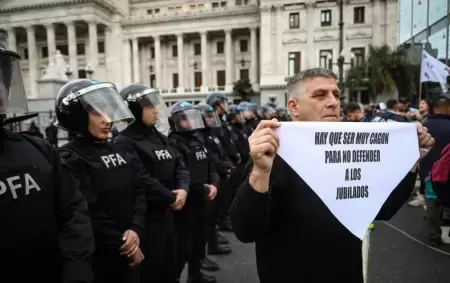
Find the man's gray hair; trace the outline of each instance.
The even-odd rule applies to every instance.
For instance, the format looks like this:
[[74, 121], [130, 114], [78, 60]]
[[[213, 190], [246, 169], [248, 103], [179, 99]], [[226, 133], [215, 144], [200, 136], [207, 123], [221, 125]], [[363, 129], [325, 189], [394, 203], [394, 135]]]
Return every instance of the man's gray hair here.
[[328, 69], [324, 68], [314, 68], [310, 69], [307, 69], [300, 72], [289, 78], [287, 84], [287, 91], [290, 98], [292, 98], [296, 89], [300, 86], [302, 85], [302, 83], [309, 79], [320, 77], [332, 78], [337, 79], [337, 77], [335, 73]]

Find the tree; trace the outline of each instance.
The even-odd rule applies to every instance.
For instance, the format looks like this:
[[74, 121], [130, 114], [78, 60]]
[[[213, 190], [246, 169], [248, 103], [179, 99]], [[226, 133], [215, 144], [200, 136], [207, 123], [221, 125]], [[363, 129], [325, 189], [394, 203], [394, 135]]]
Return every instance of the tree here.
[[346, 78], [346, 86], [351, 89], [359, 87], [368, 87], [370, 98], [374, 102], [378, 94], [385, 92], [392, 94], [397, 90], [401, 96], [410, 96], [416, 92], [416, 87], [414, 83], [415, 69], [408, 61], [404, 52], [397, 50], [391, 50], [389, 46], [385, 45], [376, 48], [370, 44], [368, 58], [364, 63], [354, 66], [348, 70]]
[[236, 96], [240, 96], [241, 97], [243, 101], [250, 101], [250, 96], [254, 94], [254, 92], [252, 88], [252, 86], [249, 80], [237, 80], [233, 85], [233, 92]]

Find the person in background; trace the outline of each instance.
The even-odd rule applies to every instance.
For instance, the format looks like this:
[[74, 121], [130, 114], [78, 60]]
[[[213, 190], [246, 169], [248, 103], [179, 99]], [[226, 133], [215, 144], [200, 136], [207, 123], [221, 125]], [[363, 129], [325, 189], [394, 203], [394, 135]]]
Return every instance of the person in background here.
[[58, 146], [58, 128], [54, 125], [55, 119], [51, 119], [48, 126], [47, 126], [45, 130], [45, 134], [46, 138], [50, 144], [57, 148]]
[[44, 136], [41, 132], [39, 128], [36, 124], [35, 121], [31, 121], [30, 125], [27, 131], [32, 135], [42, 138], [44, 138]]
[[426, 121], [428, 117], [429, 114], [431, 114], [430, 112], [432, 107], [431, 106], [431, 101], [426, 99], [422, 99], [419, 104], [419, 111], [418, 120], [422, 122], [422, 123]]
[[408, 122], [410, 121], [404, 114], [400, 114], [403, 112], [399, 112], [399, 109], [403, 109], [403, 104], [400, 104], [400, 107], [398, 101], [394, 99], [391, 99], [386, 102], [386, 110], [385, 112], [381, 112], [375, 113], [375, 114], [371, 120], [371, 122]]
[[[435, 144], [428, 154], [420, 163], [419, 171], [421, 179], [425, 180], [429, 174], [434, 164], [440, 157], [442, 151], [450, 142], [450, 91], [434, 99], [432, 103], [432, 114], [429, 115], [427, 120], [422, 124], [428, 128], [430, 134], [432, 134], [435, 139]], [[435, 214], [440, 214], [440, 209], [433, 197], [424, 198], [422, 194], [421, 194], [408, 204], [415, 206], [424, 205], [424, 200], [427, 210], [427, 214], [431, 221], [440, 216], [432, 215]], [[428, 240], [431, 245], [440, 245], [440, 234], [438, 235], [434, 229], [429, 229], [429, 235]]]
[[349, 102], [346, 107], [345, 111], [347, 119], [347, 121], [352, 122], [360, 122], [364, 115], [364, 108], [362, 105], [362, 104], [355, 102]]

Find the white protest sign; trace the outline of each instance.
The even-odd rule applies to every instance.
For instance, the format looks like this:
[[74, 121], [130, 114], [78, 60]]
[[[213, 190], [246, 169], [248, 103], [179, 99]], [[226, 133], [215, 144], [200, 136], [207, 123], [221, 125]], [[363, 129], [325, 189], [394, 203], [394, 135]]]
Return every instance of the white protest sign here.
[[419, 152], [416, 127], [415, 123], [370, 123], [330, 122], [283, 122], [277, 130], [280, 140], [280, 146], [277, 153], [308, 184], [334, 215], [349, 231], [362, 240], [368, 228], [391, 193], [411, 169], [419, 157]]

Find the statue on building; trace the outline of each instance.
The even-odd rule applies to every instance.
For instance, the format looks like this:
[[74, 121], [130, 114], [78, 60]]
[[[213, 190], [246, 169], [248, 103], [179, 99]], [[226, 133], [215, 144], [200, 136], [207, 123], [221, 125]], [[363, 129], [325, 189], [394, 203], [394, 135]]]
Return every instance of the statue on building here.
[[61, 50], [57, 50], [55, 55], [54, 58], [49, 57], [49, 64], [46, 69], [45, 72], [44, 76], [42, 78], [43, 80], [48, 79], [54, 79], [67, 81], [68, 79], [67, 75], [66, 74], [67, 69], [67, 65], [63, 56], [60, 51]]

